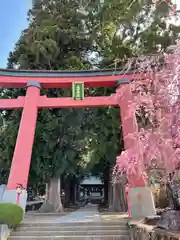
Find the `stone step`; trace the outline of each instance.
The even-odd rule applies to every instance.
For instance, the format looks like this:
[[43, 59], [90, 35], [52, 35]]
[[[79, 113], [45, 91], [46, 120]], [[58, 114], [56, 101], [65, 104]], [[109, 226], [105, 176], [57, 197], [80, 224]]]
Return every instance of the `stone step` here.
[[[51, 231], [56, 231], [65, 230], [76, 231], [80, 229], [83, 230], [92, 230], [96, 231], [97, 230], [125, 230], [129, 228], [125, 225], [110, 225], [104, 226], [106, 225], [89, 226], [79, 226], [81, 225], [73, 226], [60, 226], [62, 225], [57, 226], [53, 226], [49, 225]], [[47, 227], [43, 226], [32, 226], [34, 227], [29, 226], [27, 227], [18, 227], [17, 226], [16, 231], [47, 231]]]
[[54, 237], [48, 236], [17, 236], [13, 236], [9, 237], [9, 240], [41, 240], [59, 240], [57, 239], [62, 240], [60, 239], [69, 240], [130, 240], [130, 236], [127, 235], [127, 236], [108, 235], [102, 235], [104, 234], [97, 236], [86, 235], [84, 236], [74, 236], [76, 235], [68, 236], [52, 236]]
[[92, 231], [87, 230], [83, 231], [84, 230], [72, 231], [51, 231], [53, 230], [45, 231], [25, 231], [13, 232], [12, 231], [11, 236], [50, 236], [48, 237], [53, 236], [51, 237], [58, 236], [84, 236], [88, 235], [93, 237], [94, 236], [98, 236], [103, 234], [104, 235], [111, 235], [126, 236], [129, 234], [128, 230], [106, 230], [102, 229], [104, 230], [90, 230]]
[[126, 221], [122, 221], [108, 222], [109, 221], [105, 222], [106, 221], [102, 222], [67, 222], [69, 223], [58, 222], [58, 220], [55, 222], [36, 222], [35, 218], [34, 221], [35, 222], [24, 222], [19, 226], [22, 227], [31, 227], [35, 226], [42, 227], [47, 227], [52, 226], [50, 227], [63, 226], [82, 226], [80, 227], [85, 226], [106, 226], [110, 225], [121, 226], [126, 226], [127, 224], [127, 219]]

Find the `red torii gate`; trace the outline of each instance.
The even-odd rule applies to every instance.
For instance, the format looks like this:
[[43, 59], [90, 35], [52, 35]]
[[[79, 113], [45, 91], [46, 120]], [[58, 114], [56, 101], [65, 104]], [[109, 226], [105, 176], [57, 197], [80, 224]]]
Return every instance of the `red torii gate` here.
[[[128, 111], [128, 105], [132, 98], [129, 82], [133, 79], [137, 78], [138, 76], [134, 74], [125, 74], [120, 71], [113, 72], [109, 70], [101, 71], [82, 71], [70, 72], [48, 71], [31, 71], [5, 70], [1, 69], [0, 72], [0, 88], [27, 88], [26, 95], [25, 97], [19, 97], [16, 99], [0, 99], [0, 109], [23, 109], [20, 125], [15, 148], [8, 182], [5, 200], [15, 202], [15, 191], [17, 184], [21, 184], [26, 189], [27, 185], [31, 159], [32, 149], [38, 112], [38, 109], [43, 108], [79, 108], [98, 107], [119, 106], [121, 110], [121, 120], [123, 132], [125, 149], [129, 149], [132, 145], [137, 144], [133, 139], [131, 140], [125, 137], [129, 134], [137, 131], [137, 126], [135, 122], [134, 116], [129, 116]], [[40, 95], [40, 88], [71, 88], [74, 81], [84, 83], [85, 87], [106, 87], [117, 86], [123, 94], [123, 97], [120, 102], [116, 100], [115, 96], [86, 97], [82, 100], [76, 100], [67, 97], [53, 98], [49, 98]], [[132, 187], [132, 190], [129, 195], [131, 203], [131, 214], [135, 216], [144, 215], [151, 215], [155, 213], [151, 192], [146, 186], [144, 179], [133, 176], [129, 181]], [[24, 207], [27, 199], [24, 199], [24, 203], [20, 204]], [[138, 200], [143, 198], [143, 203]], [[137, 197], [137, 192], [140, 194]]]

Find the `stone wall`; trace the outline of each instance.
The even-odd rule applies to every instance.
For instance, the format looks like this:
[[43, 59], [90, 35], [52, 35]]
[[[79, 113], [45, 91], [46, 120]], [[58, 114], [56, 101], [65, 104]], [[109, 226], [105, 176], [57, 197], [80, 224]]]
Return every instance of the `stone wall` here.
[[8, 239], [9, 235], [10, 235], [10, 231], [7, 225], [0, 225], [0, 240], [4, 240]]
[[4, 201], [3, 200], [3, 195], [5, 191], [6, 187], [6, 185], [0, 185], [0, 202]]
[[129, 223], [130, 228], [131, 240], [179, 240], [180, 238], [180, 232], [171, 232], [159, 229], [154, 228], [154, 226], [150, 226], [136, 221], [133, 221]]
[[[16, 204], [17, 199], [17, 195], [16, 190], [6, 190], [3, 195], [3, 201], [7, 203], [12, 203]], [[25, 190], [24, 189], [20, 195], [19, 204], [22, 208], [24, 211], [25, 212], [27, 200], [27, 191]]]

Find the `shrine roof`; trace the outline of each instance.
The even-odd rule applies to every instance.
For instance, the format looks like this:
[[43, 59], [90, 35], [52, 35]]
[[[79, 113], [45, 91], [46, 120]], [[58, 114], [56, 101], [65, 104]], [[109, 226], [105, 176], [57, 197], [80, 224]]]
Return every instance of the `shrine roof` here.
[[92, 176], [91, 177], [84, 179], [80, 185], [103, 185], [103, 184], [102, 180], [96, 177]]

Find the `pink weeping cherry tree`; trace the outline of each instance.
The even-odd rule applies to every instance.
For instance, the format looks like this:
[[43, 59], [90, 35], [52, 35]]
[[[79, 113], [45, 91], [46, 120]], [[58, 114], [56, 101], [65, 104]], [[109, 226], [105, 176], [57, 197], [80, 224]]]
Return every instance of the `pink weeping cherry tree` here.
[[[175, 189], [173, 194], [180, 196], [178, 192], [180, 188], [180, 185], [175, 187], [173, 186], [180, 182], [178, 179], [180, 176], [179, 168], [180, 164], [180, 91], [180, 43], [175, 46], [171, 46], [166, 53], [160, 56], [145, 56], [130, 60], [127, 67], [129, 69], [138, 69], [139, 78], [131, 82], [131, 88], [133, 95], [133, 100], [129, 106], [131, 113], [136, 118], [139, 131], [128, 137], [136, 139], [137, 144], [131, 148], [124, 151], [117, 158], [116, 165], [114, 171], [115, 176], [126, 173], [127, 177], [135, 174], [147, 176], [147, 169], [153, 165], [164, 167], [165, 173], [165, 181], [171, 185], [171, 189]], [[120, 102], [123, 97], [120, 91], [115, 95]], [[178, 202], [174, 208], [178, 208], [179, 203]]]

